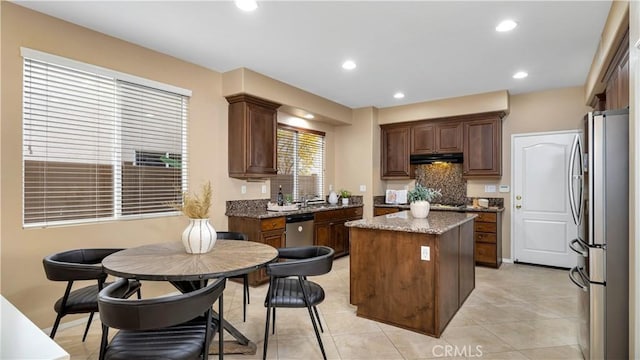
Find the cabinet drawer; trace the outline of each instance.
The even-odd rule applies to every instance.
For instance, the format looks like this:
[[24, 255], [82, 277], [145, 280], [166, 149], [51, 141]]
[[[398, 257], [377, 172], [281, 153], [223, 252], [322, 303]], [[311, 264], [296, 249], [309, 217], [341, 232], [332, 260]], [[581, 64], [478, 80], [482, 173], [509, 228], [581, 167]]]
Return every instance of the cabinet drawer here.
[[475, 254], [475, 261], [480, 262], [494, 264], [496, 263], [496, 245], [494, 244], [480, 243], [476, 243]]
[[476, 232], [479, 232], [492, 233], [496, 233], [497, 227], [496, 223], [476, 222], [475, 221], [474, 228]]
[[315, 214], [314, 218], [315, 222], [323, 222], [344, 218], [345, 216], [343, 208], [338, 210], [334, 210], [322, 211], [315, 213]]
[[478, 217], [475, 219], [477, 223], [478, 222], [497, 222], [497, 215], [498, 214], [494, 213], [480, 212], [482, 213], [478, 213]]
[[400, 210], [399, 208], [381, 207], [377, 207], [375, 208], [374, 209], [374, 216], [377, 216], [389, 214], [399, 212]]
[[363, 208], [361, 207], [355, 207], [357, 208], [352, 208], [344, 209], [344, 214], [346, 218], [358, 218], [362, 217], [363, 213]]
[[279, 217], [275, 218], [265, 219], [261, 221], [261, 230], [263, 231], [267, 231], [277, 229], [281, 229], [285, 228], [285, 218], [283, 217]]
[[475, 235], [475, 242], [491, 243], [495, 244], [497, 241], [497, 235], [494, 233], [486, 233], [476, 232]]

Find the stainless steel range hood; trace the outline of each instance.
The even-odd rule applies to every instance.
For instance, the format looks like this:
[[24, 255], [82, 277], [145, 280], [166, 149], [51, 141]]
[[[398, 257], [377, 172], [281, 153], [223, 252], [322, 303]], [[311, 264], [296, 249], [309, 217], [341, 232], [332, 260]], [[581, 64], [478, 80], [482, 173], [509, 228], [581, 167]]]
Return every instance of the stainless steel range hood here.
[[459, 163], [463, 163], [463, 153], [444, 153], [440, 154], [434, 154], [414, 155], [410, 155], [410, 164], [431, 164], [436, 162]]

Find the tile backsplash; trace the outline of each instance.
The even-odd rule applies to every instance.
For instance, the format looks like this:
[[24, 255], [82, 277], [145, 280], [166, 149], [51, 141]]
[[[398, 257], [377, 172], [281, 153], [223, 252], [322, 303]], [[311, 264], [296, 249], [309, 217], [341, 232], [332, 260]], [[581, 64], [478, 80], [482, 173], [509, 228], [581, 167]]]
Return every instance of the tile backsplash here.
[[434, 200], [433, 203], [437, 203], [453, 205], [465, 204], [467, 200], [466, 194], [467, 190], [467, 183], [462, 176], [462, 164], [448, 163], [443, 163], [439, 164], [419, 165], [416, 170], [416, 182], [424, 186], [441, 190], [442, 196]]

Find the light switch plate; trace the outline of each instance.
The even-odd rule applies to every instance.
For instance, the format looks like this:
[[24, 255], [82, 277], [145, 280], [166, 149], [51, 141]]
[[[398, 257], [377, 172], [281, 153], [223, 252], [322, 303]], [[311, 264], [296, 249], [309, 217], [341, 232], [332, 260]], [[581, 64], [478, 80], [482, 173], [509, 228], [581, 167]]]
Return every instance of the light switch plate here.
[[247, 189], [246, 185], [242, 185], [241, 188], [241, 192], [242, 194], [246, 194], [247, 190]]
[[501, 193], [508, 193], [510, 190], [510, 186], [508, 185], [499, 185], [499, 187], [498, 191]]
[[267, 192], [267, 187], [266, 185], [262, 185], [261, 188], [261, 192], [262, 194], [266, 194]]

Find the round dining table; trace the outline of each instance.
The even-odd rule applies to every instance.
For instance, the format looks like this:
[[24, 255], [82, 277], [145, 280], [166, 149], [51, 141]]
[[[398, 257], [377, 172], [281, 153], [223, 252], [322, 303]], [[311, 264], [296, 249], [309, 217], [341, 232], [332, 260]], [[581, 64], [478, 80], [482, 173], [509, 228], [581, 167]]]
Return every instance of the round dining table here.
[[[278, 255], [277, 249], [269, 245], [250, 241], [226, 240], [217, 240], [213, 248], [210, 252], [202, 254], [188, 254], [181, 242], [169, 242], [146, 245], [125, 249], [107, 256], [102, 262], [105, 273], [119, 277], [155, 281], [169, 281], [178, 289], [183, 292], [188, 292], [205, 286], [208, 279], [224, 277], [231, 277], [252, 272], [277, 259]], [[225, 330], [235, 338], [241, 347], [250, 347], [239, 352], [255, 353], [255, 344], [251, 343], [242, 333], [225, 320], [224, 325]], [[224, 353], [228, 353], [226, 345]]]

